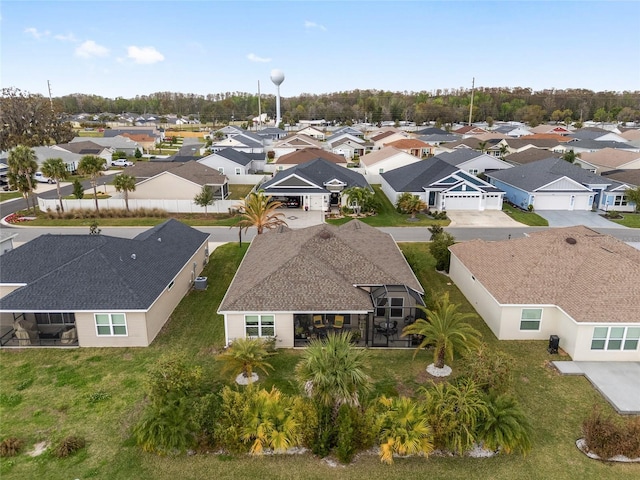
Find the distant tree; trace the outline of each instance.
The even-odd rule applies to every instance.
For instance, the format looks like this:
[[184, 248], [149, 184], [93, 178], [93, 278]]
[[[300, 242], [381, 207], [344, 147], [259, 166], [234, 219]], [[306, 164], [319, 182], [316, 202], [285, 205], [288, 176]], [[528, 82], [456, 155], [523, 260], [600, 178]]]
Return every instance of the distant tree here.
[[432, 235], [432, 239], [429, 248], [430, 252], [436, 261], [436, 269], [441, 271], [443, 270], [449, 272], [450, 256], [450, 250], [447, 248], [455, 243], [455, 239], [449, 232], [443, 232], [437, 235]]
[[73, 182], [73, 194], [76, 198], [77, 199], [82, 199], [84, 196], [84, 189], [81, 183], [77, 178]]
[[606, 122], [610, 120], [610, 114], [605, 109], [601, 107], [596, 110], [593, 116], [593, 120], [596, 122]]
[[[22, 145], [18, 145], [10, 151], [7, 159], [8, 173], [7, 175], [9, 184], [22, 193], [23, 197], [27, 203], [29, 209], [29, 201], [32, 193], [36, 188], [34, 175], [38, 168], [35, 152], [30, 147]], [[34, 199], [33, 204], [33, 212], [36, 208]]]
[[142, 158], [142, 153], [140, 149], [138, 148], [136, 148], [135, 153], [134, 155], [136, 159], [138, 159]]
[[82, 157], [78, 165], [78, 171], [83, 175], [88, 175], [90, 178], [90, 182], [94, 192], [94, 198], [96, 211], [99, 212], [98, 198], [97, 193], [97, 180], [103, 173], [106, 160], [98, 156], [92, 155], [87, 155]]
[[194, 198], [194, 202], [197, 205], [205, 208], [205, 216], [207, 213], [207, 207], [213, 204], [215, 199], [213, 190], [210, 185], [203, 185], [201, 190]]
[[628, 201], [635, 203], [635, 213], [640, 212], [640, 186], [633, 188], [628, 188], [625, 192], [626, 197], [627, 195]]
[[488, 126], [489, 127], [493, 127], [494, 123], [494, 118], [490, 116], [487, 116], [486, 118], [486, 122]]
[[0, 151], [7, 151], [19, 145], [30, 147], [59, 143], [69, 142], [74, 135], [69, 122], [63, 122], [53, 110], [48, 99], [40, 95], [36, 95], [13, 88], [3, 88], [0, 100], [0, 145]]
[[126, 153], [122, 151], [117, 151], [112, 154], [112, 161], [114, 161], [122, 158], [126, 159], [127, 157]]
[[485, 153], [487, 150], [488, 142], [486, 141], [480, 141], [478, 144], [478, 149], [481, 153]]
[[621, 122], [631, 122], [640, 120], [640, 110], [636, 109], [633, 109], [629, 107], [625, 107], [620, 110], [621, 111], [617, 114], [616, 119]]
[[57, 193], [61, 211], [64, 212], [64, 208], [60, 188], [60, 182], [67, 179], [69, 173], [64, 162], [61, 158], [46, 159], [42, 166], [42, 171], [43, 175], [54, 180], [56, 183]]
[[126, 208], [127, 211], [129, 211], [128, 196], [129, 192], [135, 191], [136, 187], [136, 178], [133, 176], [125, 174], [118, 174], [114, 179], [113, 184], [117, 192], [124, 192], [124, 196]]

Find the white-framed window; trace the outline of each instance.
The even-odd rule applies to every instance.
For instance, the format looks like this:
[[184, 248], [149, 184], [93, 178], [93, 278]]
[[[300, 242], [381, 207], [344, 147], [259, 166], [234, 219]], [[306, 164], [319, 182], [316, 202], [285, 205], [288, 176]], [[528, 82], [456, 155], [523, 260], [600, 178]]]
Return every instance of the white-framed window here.
[[637, 350], [640, 340], [640, 327], [594, 327], [591, 345], [591, 350]]
[[386, 311], [386, 306], [389, 300], [385, 297], [380, 297], [376, 299], [376, 317], [385, 317]]
[[520, 330], [540, 330], [541, 319], [542, 315], [542, 308], [525, 308], [521, 310]]
[[614, 199], [614, 206], [626, 206], [628, 203], [628, 199], [626, 195], [616, 195]]
[[404, 299], [401, 297], [391, 297], [390, 300], [390, 318], [403, 318], [403, 311]]
[[379, 168], [379, 174], [385, 173], [384, 172], [384, 168]]
[[235, 169], [235, 174], [237, 175], [241, 175], [241, 168], [237, 167]]
[[473, 169], [469, 169], [469, 173], [473, 175], [478, 175], [479, 171], [478, 169], [475, 169], [471, 168]]
[[98, 336], [127, 336], [127, 327], [125, 313], [97, 313], [93, 316], [95, 317], [96, 331]]
[[274, 315], [245, 315], [245, 333], [246, 337], [254, 338], [269, 337], [275, 337], [275, 319]]
[[216, 169], [220, 172], [218, 173], [224, 174], [224, 169], [223, 167], [219, 167]]

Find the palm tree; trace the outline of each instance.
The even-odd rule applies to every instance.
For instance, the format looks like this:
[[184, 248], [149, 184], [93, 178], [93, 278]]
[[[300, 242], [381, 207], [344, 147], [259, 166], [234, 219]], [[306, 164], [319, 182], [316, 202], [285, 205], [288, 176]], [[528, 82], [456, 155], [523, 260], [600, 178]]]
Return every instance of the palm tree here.
[[353, 186], [344, 190], [342, 194], [347, 197], [349, 205], [353, 207], [356, 214], [359, 216], [361, 212], [366, 212], [372, 209], [371, 208], [374, 200], [374, 193], [370, 189], [362, 187]]
[[499, 154], [500, 152], [500, 158], [503, 159], [505, 158], [503, 157], [509, 153], [509, 148], [506, 144], [502, 144], [501, 146], [500, 144]]
[[464, 378], [456, 384], [440, 383], [430, 388], [420, 388], [425, 397], [427, 414], [429, 423], [434, 431], [434, 442], [438, 448], [447, 448], [459, 454], [470, 448], [477, 439], [477, 433], [479, 422], [487, 415], [488, 411], [481, 389], [472, 379]]
[[253, 373], [255, 369], [260, 369], [266, 374], [268, 373], [267, 369], [273, 369], [272, 365], [265, 360], [268, 354], [263, 340], [258, 338], [237, 338], [227, 350], [215, 357], [223, 363], [222, 373], [231, 373], [234, 377], [242, 375], [250, 385], [257, 376]]
[[512, 396], [504, 395], [492, 395], [487, 398], [487, 412], [480, 421], [478, 431], [480, 437], [488, 448], [495, 450], [500, 449], [506, 453], [519, 452], [526, 455], [531, 449], [531, 423], [519, 406], [516, 400]]
[[487, 150], [487, 145], [488, 145], [487, 141], [480, 141], [478, 144], [478, 148], [482, 154], [483, 153]]
[[479, 338], [481, 334], [469, 324], [464, 321], [475, 317], [475, 314], [458, 312], [458, 305], [450, 303], [448, 292], [446, 292], [433, 310], [421, 306], [417, 307], [426, 313], [428, 320], [419, 319], [414, 323], [404, 327], [402, 335], [418, 335], [424, 337], [414, 353], [414, 357], [422, 349], [428, 346], [434, 346], [434, 368], [443, 369], [446, 361], [452, 361], [456, 351], [463, 352], [480, 345]]
[[57, 193], [61, 211], [64, 212], [64, 208], [60, 188], [60, 182], [67, 179], [69, 173], [64, 162], [61, 158], [53, 158], [45, 160], [42, 166], [42, 171], [43, 175], [54, 180], [56, 183]]
[[397, 206], [403, 213], [407, 213], [411, 214], [411, 218], [415, 220], [417, 212], [423, 211], [426, 207], [426, 203], [418, 196], [412, 194], [408, 192], [404, 192], [398, 199]]
[[384, 396], [378, 399], [384, 410], [378, 415], [377, 427], [380, 444], [380, 458], [383, 463], [393, 464], [393, 454], [404, 455], [429, 455], [433, 450], [433, 437], [431, 428], [428, 423], [424, 405], [408, 397], [400, 397], [388, 398]]
[[296, 375], [298, 380], [309, 395], [323, 405], [332, 407], [334, 417], [343, 403], [353, 406], [359, 406], [361, 396], [370, 391], [372, 387], [371, 380], [366, 371], [368, 351], [355, 348], [351, 343], [351, 334], [347, 332], [329, 333], [326, 339], [312, 339], [296, 367]]
[[98, 156], [91, 155], [87, 155], [82, 157], [78, 165], [78, 170], [81, 174], [90, 176], [90, 182], [93, 188], [96, 211], [99, 212], [97, 193], [97, 178], [103, 174], [104, 165], [106, 164], [106, 160]]
[[[31, 193], [35, 190], [34, 179], [34, 175], [38, 168], [35, 152], [31, 148], [21, 145], [19, 145], [10, 151], [7, 159], [8, 167], [8, 178], [11, 185], [22, 193], [23, 197], [26, 201], [29, 209], [29, 200]], [[35, 200], [33, 203], [33, 209], [35, 213]]]
[[283, 203], [276, 201], [272, 201], [271, 196], [265, 196], [263, 189], [256, 192], [251, 192], [245, 200], [244, 204], [238, 204], [233, 207], [243, 212], [241, 215], [243, 218], [237, 225], [246, 231], [249, 227], [256, 226], [258, 234], [262, 234], [265, 229], [273, 229], [282, 226], [287, 226], [286, 221], [282, 218], [284, 214], [276, 211]]
[[117, 192], [124, 192], [124, 198], [127, 212], [129, 211], [128, 198], [128, 193], [136, 190], [136, 179], [134, 176], [125, 174], [118, 174], [114, 179], [113, 184]]
[[562, 155], [562, 159], [570, 163], [574, 163], [576, 159], [580, 158], [580, 153], [576, 154], [574, 150], [568, 150]]
[[247, 393], [250, 397], [247, 402], [247, 407], [245, 411], [240, 437], [244, 442], [253, 441], [250, 451], [251, 454], [262, 454], [265, 448], [269, 448], [276, 452], [282, 452], [297, 445], [300, 440], [299, 425], [295, 418], [292, 400], [273, 387], [271, 391], [263, 390]]

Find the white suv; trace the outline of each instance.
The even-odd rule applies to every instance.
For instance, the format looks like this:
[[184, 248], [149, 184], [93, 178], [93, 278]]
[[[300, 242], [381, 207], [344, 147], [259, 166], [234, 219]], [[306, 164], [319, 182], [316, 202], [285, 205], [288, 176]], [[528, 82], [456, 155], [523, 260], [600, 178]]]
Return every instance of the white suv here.
[[134, 165], [133, 162], [129, 161], [125, 159], [118, 159], [116, 160], [111, 162], [111, 166], [119, 166], [123, 167], [132, 166]]
[[36, 172], [34, 176], [35, 180], [41, 183], [46, 183], [50, 184], [54, 183], [54, 180], [50, 178], [44, 176], [42, 172]]

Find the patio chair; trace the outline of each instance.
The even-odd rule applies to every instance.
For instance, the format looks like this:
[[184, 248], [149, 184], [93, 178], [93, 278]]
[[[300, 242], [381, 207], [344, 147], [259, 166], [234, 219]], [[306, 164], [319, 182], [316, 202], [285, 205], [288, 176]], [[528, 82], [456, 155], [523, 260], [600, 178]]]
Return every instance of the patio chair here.
[[313, 324], [315, 328], [319, 329], [324, 328], [326, 327], [323, 321], [322, 315], [314, 315], [313, 318]]
[[71, 344], [76, 342], [77, 340], [77, 331], [75, 327], [72, 328], [62, 333], [60, 343], [63, 344]]
[[334, 318], [333, 328], [336, 329], [341, 329], [343, 328], [344, 320], [344, 316], [340, 315], [336, 315]]

